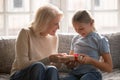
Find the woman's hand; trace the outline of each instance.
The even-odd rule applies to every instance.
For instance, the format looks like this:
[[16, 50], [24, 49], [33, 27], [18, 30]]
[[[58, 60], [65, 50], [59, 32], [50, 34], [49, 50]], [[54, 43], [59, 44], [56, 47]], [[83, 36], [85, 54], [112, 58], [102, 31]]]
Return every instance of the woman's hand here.
[[69, 54], [66, 53], [58, 53], [58, 56], [65, 56]]
[[53, 62], [57, 63], [58, 62], [64, 62], [65, 59], [66, 61], [66, 57], [67, 53], [60, 53], [56, 54], [53, 54], [49, 56], [50, 61]]
[[69, 61], [69, 57], [68, 56], [70, 55], [66, 54], [61, 53], [63, 54], [60, 53], [59, 57], [58, 55], [59, 62], [64, 63], [68, 62]]
[[59, 61], [58, 58], [58, 54], [53, 54], [49, 56], [50, 62], [54, 62], [55, 63]]

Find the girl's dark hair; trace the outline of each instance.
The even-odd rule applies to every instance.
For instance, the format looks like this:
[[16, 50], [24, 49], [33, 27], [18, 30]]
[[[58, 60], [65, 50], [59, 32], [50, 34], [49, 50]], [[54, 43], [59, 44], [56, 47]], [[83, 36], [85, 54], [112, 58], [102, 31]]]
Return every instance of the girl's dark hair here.
[[85, 10], [81, 10], [77, 11], [74, 15], [72, 19], [72, 22], [79, 22], [88, 23], [92, 21], [93, 21], [93, 20], [89, 12]]

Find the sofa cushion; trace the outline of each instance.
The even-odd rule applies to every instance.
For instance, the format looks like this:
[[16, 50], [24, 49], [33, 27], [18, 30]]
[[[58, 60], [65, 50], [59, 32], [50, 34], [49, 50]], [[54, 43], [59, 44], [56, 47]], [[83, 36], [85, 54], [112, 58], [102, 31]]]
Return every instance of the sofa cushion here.
[[[113, 72], [112, 73], [102, 72], [103, 79], [101, 80], [120, 80], [120, 69], [113, 69]], [[59, 73], [60, 77], [60, 78], [64, 77], [68, 75], [68, 73], [59, 72], [61, 73]]]
[[8, 38], [2, 37], [0, 37], [0, 73], [10, 73], [11, 67], [14, 59], [15, 49], [15, 39], [11, 38], [9, 40], [9, 36]]
[[3, 73], [2, 75], [0, 72], [0, 80], [11, 80], [9, 79], [10, 75], [8, 74]]
[[113, 69], [113, 72], [109, 73], [105, 72], [102, 73], [103, 79], [104, 80], [120, 80], [120, 69]]
[[[120, 80], [120, 69], [114, 69], [112, 73], [108, 73], [104, 72], [102, 73], [103, 77], [103, 79], [101, 80]], [[7, 74], [0, 74], [0, 80], [9, 80], [9, 76], [11, 75]], [[65, 73], [59, 72], [60, 77], [63, 77], [67, 75], [69, 73]]]

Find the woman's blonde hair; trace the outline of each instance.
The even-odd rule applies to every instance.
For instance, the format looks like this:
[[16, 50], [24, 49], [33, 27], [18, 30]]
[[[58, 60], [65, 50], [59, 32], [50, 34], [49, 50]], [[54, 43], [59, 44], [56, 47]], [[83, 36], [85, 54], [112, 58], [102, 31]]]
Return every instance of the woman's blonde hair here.
[[63, 17], [61, 16], [63, 16], [63, 12], [58, 8], [55, 6], [51, 4], [47, 4], [45, 5], [40, 7], [36, 13], [34, 21], [32, 22], [31, 27], [36, 34], [39, 34], [48, 28], [48, 26], [51, 20], [55, 18], [57, 16]]
[[[78, 10], [74, 15], [72, 19], [72, 23], [77, 22], [84, 23], [88, 23], [93, 22], [94, 24], [94, 20], [91, 15], [87, 10]], [[95, 27], [93, 25], [93, 30], [95, 30]]]

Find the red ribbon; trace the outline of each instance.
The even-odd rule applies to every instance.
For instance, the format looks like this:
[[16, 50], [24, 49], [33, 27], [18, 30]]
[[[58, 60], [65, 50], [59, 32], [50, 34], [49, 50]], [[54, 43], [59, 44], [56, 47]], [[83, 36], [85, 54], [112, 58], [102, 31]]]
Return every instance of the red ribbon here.
[[80, 55], [75, 53], [74, 56], [75, 61], [78, 61], [78, 56]]

